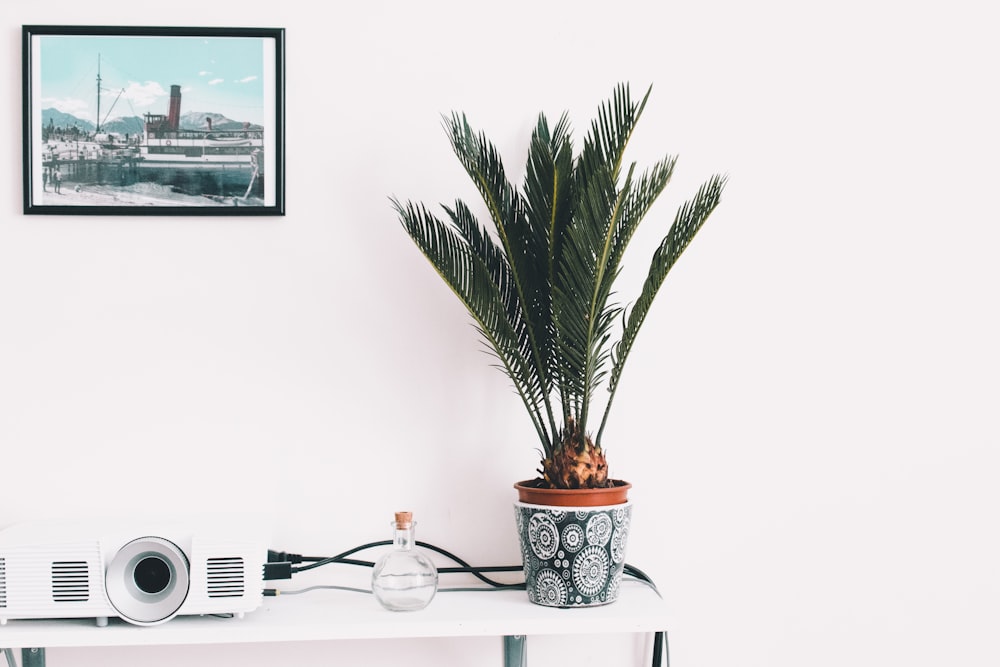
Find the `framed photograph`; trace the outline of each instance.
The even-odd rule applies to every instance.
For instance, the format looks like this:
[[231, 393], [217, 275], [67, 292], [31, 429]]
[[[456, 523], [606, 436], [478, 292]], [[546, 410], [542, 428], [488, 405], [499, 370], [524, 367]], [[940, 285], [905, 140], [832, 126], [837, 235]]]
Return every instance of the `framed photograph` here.
[[23, 56], [23, 112], [24, 210], [25, 214], [174, 215], [284, 215], [284, 30], [274, 28], [22, 26]]

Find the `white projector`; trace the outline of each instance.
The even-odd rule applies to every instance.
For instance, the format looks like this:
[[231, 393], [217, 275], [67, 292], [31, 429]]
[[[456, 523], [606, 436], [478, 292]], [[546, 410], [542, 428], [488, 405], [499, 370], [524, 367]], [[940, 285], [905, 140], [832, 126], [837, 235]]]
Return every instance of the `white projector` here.
[[192, 523], [120, 520], [35, 522], [15, 525], [0, 532], [0, 626], [10, 619], [95, 618], [98, 626], [106, 625], [109, 617], [117, 617], [136, 625], [157, 625], [179, 615], [232, 614], [240, 616], [261, 606], [263, 594], [263, 566], [268, 556], [265, 542], [254, 537], [259, 531], [238, 520], [202, 520]]

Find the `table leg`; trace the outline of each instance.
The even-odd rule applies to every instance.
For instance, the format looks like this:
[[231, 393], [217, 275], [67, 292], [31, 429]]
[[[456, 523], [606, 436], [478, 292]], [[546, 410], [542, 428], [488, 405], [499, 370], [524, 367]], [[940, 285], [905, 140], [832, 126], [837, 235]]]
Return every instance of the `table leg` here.
[[45, 667], [45, 648], [24, 648], [22, 651], [22, 667]]
[[503, 636], [504, 667], [526, 667], [526, 636], [522, 635]]

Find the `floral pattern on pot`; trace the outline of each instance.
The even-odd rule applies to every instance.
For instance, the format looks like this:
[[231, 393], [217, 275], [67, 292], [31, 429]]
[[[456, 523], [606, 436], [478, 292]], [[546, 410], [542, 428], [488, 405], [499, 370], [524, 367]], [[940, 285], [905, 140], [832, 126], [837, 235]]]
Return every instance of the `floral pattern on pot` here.
[[611, 603], [617, 598], [625, 560], [625, 547], [630, 526], [631, 503], [606, 507], [570, 509], [519, 503], [515, 504], [516, 524], [519, 534], [528, 596], [530, 601], [540, 605], [558, 607], [595, 606]]

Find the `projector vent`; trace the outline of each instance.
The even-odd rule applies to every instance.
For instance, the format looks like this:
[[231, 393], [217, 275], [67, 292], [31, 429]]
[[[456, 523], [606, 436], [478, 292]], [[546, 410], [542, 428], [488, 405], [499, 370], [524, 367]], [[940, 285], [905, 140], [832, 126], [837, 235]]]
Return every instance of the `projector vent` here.
[[6, 572], [5, 559], [0, 556], [0, 608], [6, 608], [7, 606]]
[[52, 590], [53, 600], [57, 602], [86, 602], [89, 598], [89, 575], [88, 564], [84, 561], [53, 561], [52, 566]]
[[242, 557], [232, 557], [228, 558], [208, 558], [207, 563], [207, 593], [209, 598], [218, 598], [241, 597], [244, 593], [244, 563]]

